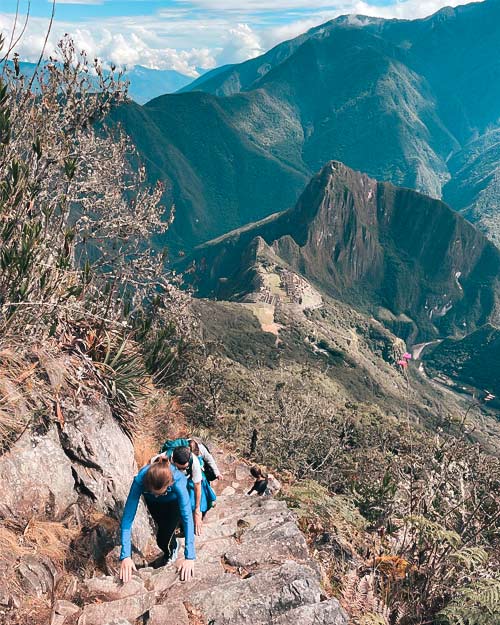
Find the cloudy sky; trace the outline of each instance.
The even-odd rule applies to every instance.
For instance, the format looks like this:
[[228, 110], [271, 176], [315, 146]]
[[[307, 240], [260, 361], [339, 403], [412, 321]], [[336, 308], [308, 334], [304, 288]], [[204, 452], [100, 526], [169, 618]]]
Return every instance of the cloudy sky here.
[[[466, 4], [464, 0], [406, 0], [394, 2], [390, 0], [228, 0], [56, 0], [54, 22], [46, 50], [50, 54], [59, 38], [65, 33], [70, 33], [81, 49], [108, 62], [128, 67], [138, 64], [157, 69], [173, 69], [195, 77], [200, 69], [209, 69], [223, 64], [238, 62], [254, 57], [280, 42], [339, 15], [351, 13], [385, 17], [416, 18], [427, 16], [444, 6]], [[17, 49], [23, 60], [36, 60], [40, 53], [52, 10], [52, 0], [0, 0], [0, 30], [9, 40], [15, 22], [17, 34], [22, 30], [29, 5], [29, 21]], [[16, 5], [19, 9], [16, 23]]]

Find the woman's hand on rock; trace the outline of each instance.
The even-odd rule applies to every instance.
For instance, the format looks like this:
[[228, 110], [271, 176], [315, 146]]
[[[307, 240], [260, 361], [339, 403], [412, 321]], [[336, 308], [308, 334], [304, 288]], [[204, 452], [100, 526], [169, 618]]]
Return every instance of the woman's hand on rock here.
[[124, 584], [130, 581], [132, 576], [132, 572], [137, 570], [135, 565], [131, 557], [127, 557], [121, 561], [120, 572], [120, 578]]
[[187, 581], [191, 580], [194, 576], [194, 560], [187, 559], [182, 561], [179, 567], [180, 581]]

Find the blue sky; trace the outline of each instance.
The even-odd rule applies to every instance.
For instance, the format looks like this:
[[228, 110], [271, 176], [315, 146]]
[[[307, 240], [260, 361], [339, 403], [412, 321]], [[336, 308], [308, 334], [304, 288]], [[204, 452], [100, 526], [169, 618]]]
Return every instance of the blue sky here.
[[[466, 2], [435, 0], [407, 0], [396, 2], [390, 0], [268, 0], [56, 0], [55, 19], [46, 51], [51, 53], [60, 37], [66, 33], [71, 34], [79, 47], [107, 62], [129, 67], [138, 64], [160, 69], [173, 69], [195, 77], [199, 68], [208, 69], [227, 63], [240, 62], [258, 55], [280, 42], [339, 15], [349, 13], [409, 19], [427, 16], [444, 6], [462, 4]], [[35, 60], [40, 53], [52, 8], [50, 0], [31, 0], [28, 25], [17, 49], [23, 60]], [[28, 4], [28, 0], [0, 0], [0, 29], [5, 35], [12, 31], [18, 1], [19, 7], [18, 32], [24, 21]]]

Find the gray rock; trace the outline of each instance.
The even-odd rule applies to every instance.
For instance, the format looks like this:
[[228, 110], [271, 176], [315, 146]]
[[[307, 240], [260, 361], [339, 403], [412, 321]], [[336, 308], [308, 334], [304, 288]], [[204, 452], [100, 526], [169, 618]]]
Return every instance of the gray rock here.
[[31, 555], [27, 555], [22, 557], [18, 567], [18, 572], [23, 590], [28, 594], [40, 597], [47, 593], [52, 592], [58, 579], [58, 573], [50, 559], [40, 556], [36, 557]]
[[[132, 443], [124, 433], [112, 415], [109, 406], [104, 399], [92, 405], [82, 405], [65, 426], [63, 436], [64, 445], [73, 458], [73, 466], [80, 488], [94, 499], [95, 509], [120, 519], [134, 475], [137, 471]], [[138, 508], [133, 528], [132, 537], [134, 546], [142, 552], [151, 544], [155, 542], [153, 532], [145, 506], [141, 501]]]
[[83, 590], [86, 596], [93, 599], [98, 598], [108, 601], [116, 600], [125, 598], [129, 596], [145, 592], [145, 586], [143, 580], [138, 576], [133, 576], [129, 583], [123, 584], [118, 578], [109, 576], [103, 577], [94, 577], [85, 580], [83, 584]]
[[68, 601], [64, 600], [57, 600], [54, 604], [51, 618], [50, 625], [62, 625], [66, 622], [69, 617], [74, 616], [80, 612], [80, 608], [76, 605]]
[[275, 495], [281, 490], [282, 486], [280, 481], [275, 478], [272, 474], [268, 474], [268, 488], [269, 492], [271, 495]]
[[187, 598], [194, 607], [200, 610], [207, 622], [217, 625], [271, 625], [272, 619], [292, 609], [305, 604], [320, 603], [320, 588], [317, 572], [306, 566], [290, 561], [277, 568], [263, 572], [249, 578], [221, 584], [206, 590], [187, 594]]
[[147, 625], [165, 625], [169, 624], [174, 625], [189, 625], [190, 623], [188, 613], [183, 603], [179, 602], [171, 603], [154, 606], [150, 611], [149, 621], [147, 621]]
[[162, 567], [152, 573], [145, 582], [147, 588], [154, 591], [159, 594], [172, 587], [172, 586], [179, 578], [177, 568], [173, 564], [166, 567]]
[[292, 520], [266, 531], [259, 524], [241, 536], [240, 543], [235, 545], [225, 552], [225, 561], [232, 566], [249, 568], [270, 563], [279, 564], [291, 559], [304, 562], [310, 559], [306, 539]]
[[272, 620], [272, 625], [292, 625], [296, 624], [305, 625], [347, 625], [349, 618], [336, 599], [330, 599], [330, 600], [317, 604], [302, 606], [292, 610]]
[[128, 621], [134, 621], [152, 608], [155, 603], [155, 592], [146, 592], [109, 602], [89, 604], [85, 606], [81, 615], [78, 621], [78, 625], [101, 625], [121, 619]]
[[235, 468], [235, 477], [238, 482], [242, 482], [247, 481], [249, 482], [254, 479], [250, 474], [250, 467], [243, 465], [238, 464]]
[[0, 482], [2, 486], [2, 496], [0, 500], [0, 518], [9, 518], [25, 523], [35, 516], [57, 519], [63, 517], [68, 508], [77, 501], [77, 494], [74, 488], [74, 481], [71, 469], [71, 463], [61, 447], [57, 431], [53, 425], [44, 436], [33, 435], [27, 430], [9, 451], [0, 457]]

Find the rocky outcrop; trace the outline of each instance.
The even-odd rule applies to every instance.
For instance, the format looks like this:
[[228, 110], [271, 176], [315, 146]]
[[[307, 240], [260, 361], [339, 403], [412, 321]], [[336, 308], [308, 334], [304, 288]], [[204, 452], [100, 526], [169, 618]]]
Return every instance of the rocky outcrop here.
[[277, 625], [297, 623], [304, 625], [346, 625], [347, 616], [336, 600], [325, 598], [321, 586], [318, 566], [309, 554], [305, 539], [285, 503], [269, 497], [247, 496], [248, 468], [231, 458], [223, 465], [224, 483], [216, 485], [220, 494], [215, 509], [210, 511], [204, 524], [203, 535], [196, 539], [197, 556], [195, 580], [184, 583], [180, 583], [174, 564], [160, 569], [142, 568], [127, 585], [121, 585], [116, 576], [97, 577], [87, 580], [84, 585], [81, 598], [84, 604], [78, 618], [78, 625], [100, 625], [115, 623], [132, 623], [140, 616], [147, 625], [162, 625], [167, 622], [182, 625], [193, 623], [216, 625]]
[[0, 457], [0, 482], [7, 487], [2, 488], [2, 496], [0, 500], [0, 518], [14, 519], [25, 524], [33, 517], [42, 516], [60, 519], [77, 500], [78, 496], [72, 475], [72, 464], [61, 446], [56, 426], [52, 425], [44, 435], [26, 431], [10, 451]]
[[[52, 422], [44, 429], [27, 429], [10, 449], [0, 457], [0, 482], [2, 486], [2, 496], [0, 502], [0, 523], [27, 529], [32, 521], [64, 521], [80, 528], [90, 546], [90, 552], [98, 561], [102, 556], [103, 544], [118, 544], [116, 531], [131, 482], [137, 470], [132, 443], [115, 420], [106, 401], [97, 397], [93, 400], [77, 405], [68, 399], [61, 402], [64, 419], [59, 422]], [[27, 553], [22, 549], [15, 553], [2, 553], [0, 570], [4, 579], [0, 580], [0, 605], [16, 609], [22, 600], [19, 588], [26, 598], [39, 598], [53, 595], [60, 577], [60, 572], [50, 557], [50, 553]], [[133, 534], [135, 548], [144, 555], [155, 543], [147, 512], [141, 502]], [[95, 526], [96, 537], [86, 531], [87, 512], [94, 515], [97, 511], [116, 520], [115, 527]], [[54, 624], [59, 625], [66, 613], [63, 608], [53, 618]]]

